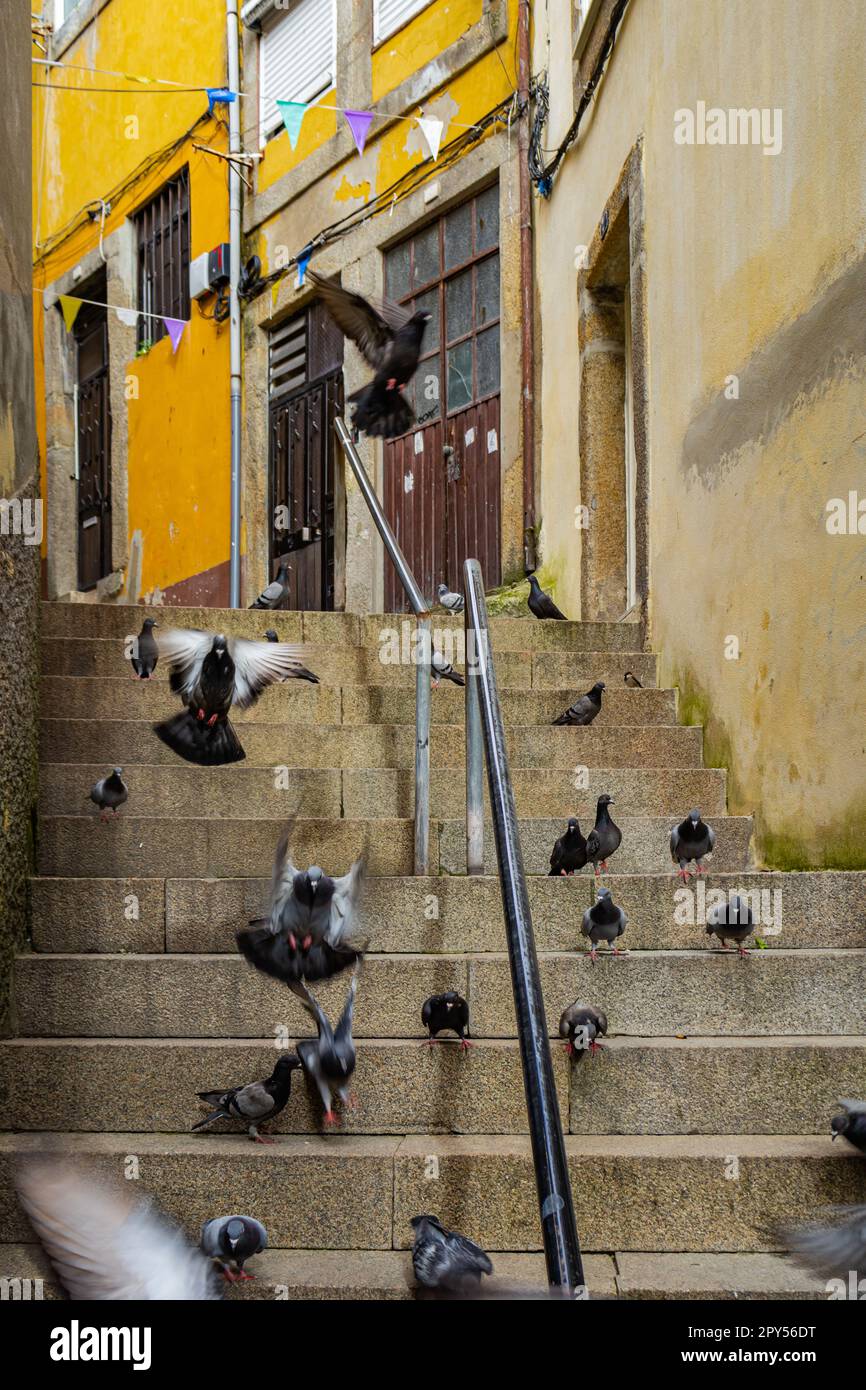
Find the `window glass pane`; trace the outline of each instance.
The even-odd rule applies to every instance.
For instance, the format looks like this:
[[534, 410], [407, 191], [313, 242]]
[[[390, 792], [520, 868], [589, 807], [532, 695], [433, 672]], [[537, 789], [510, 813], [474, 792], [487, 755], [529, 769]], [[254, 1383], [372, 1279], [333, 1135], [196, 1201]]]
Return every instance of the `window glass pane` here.
[[389, 298], [396, 301], [402, 299], [408, 294], [410, 286], [409, 275], [409, 242], [405, 242], [386, 253], [386, 293]]
[[439, 347], [439, 292], [437, 288], [415, 298], [414, 309], [417, 313], [423, 311], [431, 314], [431, 320], [427, 323], [422, 343], [422, 350], [426, 352]]
[[464, 407], [472, 401], [472, 345], [471, 340], [462, 343], [448, 351], [448, 412]]
[[472, 256], [471, 227], [471, 204], [463, 204], [447, 215], [445, 222], [445, 265], [447, 270], [466, 261]]
[[438, 278], [440, 271], [439, 248], [439, 224], [434, 224], [417, 235], [414, 241], [414, 285], [421, 285]]
[[499, 257], [495, 254], [476, 268], [476, 326], [481, 326], [499, 317]]
[[470, 331], [472, 326], [472, 272], [471, 268], [446, 283], [446, 329], [448, 341], [452, 341]]
[[476, 253], [499, 244], [499, 187], [496, 185], [480, 194], [476, 200]]
[[414, 406], [418, 420], [424, 423], [438, 418], [440, 412], [441, 390], [441, 369], [440, 354], [436, 355], [420, 362], [415, 376], [416, 394]]
[[499, 335], [498, 325], [476, 336], [478, 379], [478, 397], [485, 396], [498, 390], [500, 382]]

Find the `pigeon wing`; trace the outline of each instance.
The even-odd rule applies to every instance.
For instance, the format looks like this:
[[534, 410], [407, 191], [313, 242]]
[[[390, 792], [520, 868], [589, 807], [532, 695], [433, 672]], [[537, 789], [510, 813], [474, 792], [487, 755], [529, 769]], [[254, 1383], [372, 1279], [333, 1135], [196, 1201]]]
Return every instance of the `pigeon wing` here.
[[291, 675], [294, 668], [299, 664], [303, 649], [298, 644], [261, 642], [236, 637], [229, 638], [229, 650], [235, 665], [234, 703], [241, 708], [247, 708], [253, 705], [267, 686], [282, 681]]
[[707, 826], [707, 830], [708, 850], [705, 852], [709, 853], [713, 851], [715, 845], [716, 839], [715, 833], [711, 827]]
[[295, 825], [296, 816], [292, 814], [285, 832], [278, 843], [275, 853], [272, 881], [272, 894], [271, 921], [276, 924], [281, 923], [284, 911], [294, 896], [294, 881], [299, 871], [291, 859], [289, 852], [290, 839]]
[[268, 1115], [274, 1109], [274, 1097], [266, 1088], [263, 1082], [252, 1082], [239, 1089], [234, 1096], [234, 1108], [246, 1119], [254, 1120]]
[[161, 651], [170, 668], [170, 683], [172, 691], [180, 695], [186, 702], [190, 701], [199, 682], [203, 663], [213, 644], [213, 633], [193, 629], [169, 629], [161, 636]]
[[365, 849], [346, 875], [333, 879], [334, 891], [331, 903], [330, 923], [326, 938], [327, 942], [334, 947], [350, 942], [358, 930], [357, 913], [366, 870], [367, 854]]
[[852, 1269], [861, 1274], [866, 1273], [866, 1205], [857, 1207], [836, 1209], [846, 1211], [847, 1219], [838, 1225], [825, 1227], [808, 1226], [784, 1232], [792, 1253], [798, 1261], [826, 1276], [834, 1275], [843, 1277]]
[[469, 1239], [456, 1233], [451, 1233], [447, 1243], [447, 1247], [452, 1257], [452, 1269], [459, 1274], [469, 1274], [480, 1273], [491, 1274], [493, 1269], [492, 1262], [486, 1252]]
[[332, 279], [320, 276], [309, 269], [306, 276], [316, 285], [323, 302], [337, 325], [346, 336], [352, 339], [372, 368], [377, 371], [384, 363], [392, 346], [394, 334], [405, 321], [405, 314], [401, 323], [389, 324], [385, 315], [392, 317], [393, 306], [382, 306], [383, 312], [379, 312], [360, 295], [348, 290]]

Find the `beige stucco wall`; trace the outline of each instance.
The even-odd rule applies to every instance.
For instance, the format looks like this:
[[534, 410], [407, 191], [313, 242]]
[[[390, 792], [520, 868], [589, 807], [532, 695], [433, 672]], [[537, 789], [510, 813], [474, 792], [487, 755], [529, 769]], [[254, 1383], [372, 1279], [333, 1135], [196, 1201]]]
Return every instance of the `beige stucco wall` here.
[[[615, 181], [637, 138], [643, 133], [649, 396], [649, 637], [661, 656], [661, 680], [680, 685], [685, 718], [705, 724], [708, 762], [730, 767], [730, 811], [756, 813], [758, 853], [779, 865], [866, 865], [866, 766], [863, 680], [866, 669], [866, 537], [827, 534], [826, 502], [856, 489], [866, 498], [866, 141], [866, 86], [861, 78], [866, 12], [860, 0], [836, 0], [819, 8], [796, 0], [635, 0], [629, 5], [605, 79], [546, 203], [536, 203], [538, 302], [543, 335], [541, 499], [543, 562], [558, 576], [557, 599], [575, 617], [580, 611], [580, 532], [573, 528], [574, 506], [580, 501], [575, 410], [579, 385], [577, 280], [572, 247], [590, 242]], [[674, 112], [702, 101], [711, 106], [782, 109], [782, 149], [775, 157], [754, 146], [684, 146], [674, 142]], [[556, 146], [573, 115], [570, 46], [556, 31], [548, 48], [544, 7], [536, 7], [535, 70], [550, 64], [551, 118], [544, 145]], [[725, 659], [727, 637], [739, 639], [739, 660]], [[739, 378], [739, 399], [724, 398], [729, 376]], [[566, 6], [549, 12], [565, 24]]]

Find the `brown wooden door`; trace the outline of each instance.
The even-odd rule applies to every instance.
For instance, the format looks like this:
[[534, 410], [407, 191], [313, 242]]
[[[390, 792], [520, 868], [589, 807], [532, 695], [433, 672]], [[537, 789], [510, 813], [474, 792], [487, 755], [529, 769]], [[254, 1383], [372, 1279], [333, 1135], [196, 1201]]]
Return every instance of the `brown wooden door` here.
[[[110, 466], [111, 442], [107, 324], [107, 310], [96, 305], [83, 304], [74, 322], [74, 334], [77, 342], [78, 586], [80, 590], [90, 590], [112, 570], [112, 531]], [[103, 283], [101, 295], [89, 292], [88, 297], [105, 299]]]

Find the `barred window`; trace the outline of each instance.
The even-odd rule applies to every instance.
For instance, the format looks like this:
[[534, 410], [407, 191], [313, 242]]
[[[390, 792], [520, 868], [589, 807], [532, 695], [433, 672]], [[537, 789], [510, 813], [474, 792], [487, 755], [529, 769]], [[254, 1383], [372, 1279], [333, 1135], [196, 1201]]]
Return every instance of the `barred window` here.
[[[186, 166], [174, 178], [165, 184], [156, 197], [136, 214], [138, 273], [138, 308], [146, 314], [189, 320], [191, 311], [189, 288], [190, 240], [189, 170]], [[167, 331], [161, 317], [138, 317], [137, 346], [152, 345], [166, 336]]]

